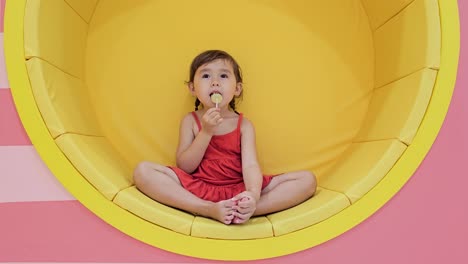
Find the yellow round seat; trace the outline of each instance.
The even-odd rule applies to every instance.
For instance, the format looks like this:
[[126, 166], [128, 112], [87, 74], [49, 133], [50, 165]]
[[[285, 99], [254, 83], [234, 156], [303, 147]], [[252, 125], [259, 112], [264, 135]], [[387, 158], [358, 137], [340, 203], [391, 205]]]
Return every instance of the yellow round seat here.
[[[88, 207], [94, 208], [92, 197], [101, 197], [113, 216], [125, 215], [125, 219], [138, 218], [145, 227], [149, 223], [155, 230], [166, 229], [178, 236], [193, 237], [194, 241], [255, 240], [279, 239], [316, 225], [352, 206], [382, 181], [412, 144], [428, 108], [440, 66], [441, 56], [441, 29], [438, 0], [411, 0], [389, 1], [364, 0], [298, 1], [233, 1], [226, 3], [212, 0], [192, 1], [57, 0], [53, 1], [18, 1], [15, 5], [24, 6], [24, 56], [33, 100], [40, 115], [36, 116], [48, 133], [49, 142], [42, 145], [45, 150], [62, 152], [61, 167], [75, 170], [77, 176], [56, 175], [73, 194]], [[244, 97], [237, 106], [256, 126], [259, 159], [264, 173], [272, 174], [305, 169], [313, 171], [318, 177], [318, 190], [313, 198], [291, 209], [252, 219], [245, 225], [226, 225], [162, 205], [139, 192], [133, 185], [132, 171], [138, 162], [148, 160], [162, 164], [175, 164], [175, 153], [178, 137], [178, 125], [183, 115], [194, 109], [194, 101], [185, 86], [190, 62], [199, 53], [208, 49], [222, 49], [233, 55], [244, 71]], [[99, 215], [117, 226], [125, 225], [120, 219], [111, 219], [94, 210]], [[84, 184], [91, 186], [94, 191], [74, 188]]]

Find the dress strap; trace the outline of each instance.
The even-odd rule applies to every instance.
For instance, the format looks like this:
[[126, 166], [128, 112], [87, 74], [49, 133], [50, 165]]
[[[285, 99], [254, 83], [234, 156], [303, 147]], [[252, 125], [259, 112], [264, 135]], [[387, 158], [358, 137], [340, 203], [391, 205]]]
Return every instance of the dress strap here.
[[196, 113], [195, 112], [194, 110], [192, 113], [192, 114], [197, 124], [199, 130], [200, 132], [202, 128], [201, 125], [200, 121]]
[[242, 121], [243, 115], [241, 112], [239, 115], [237, 127], [237, 130], [240, 130], [241, 125]]

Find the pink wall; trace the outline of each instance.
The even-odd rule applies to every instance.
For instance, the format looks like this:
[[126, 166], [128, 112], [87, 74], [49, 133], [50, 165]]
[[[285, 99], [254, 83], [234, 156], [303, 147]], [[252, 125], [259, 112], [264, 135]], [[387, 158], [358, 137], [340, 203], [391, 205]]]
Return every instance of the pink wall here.
[[5, 5], [5, 1], [7, 0], [0, 0], [0, 17], [3, 19], [0, 19], [0, 32], [3, 32], [4, 30], [4, 24], [3, 17]]

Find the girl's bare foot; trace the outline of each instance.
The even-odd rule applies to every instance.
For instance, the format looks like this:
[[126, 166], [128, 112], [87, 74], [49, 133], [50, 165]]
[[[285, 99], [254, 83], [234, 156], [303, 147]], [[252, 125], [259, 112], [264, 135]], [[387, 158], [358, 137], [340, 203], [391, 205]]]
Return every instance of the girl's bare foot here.
[[237, 224], [241, 224], [247, 222], [253, 214], [255, 212], [256, 206], [254, 199], [247, 196], [246, 197], [242, 197], [240, 200], [236, 201], [236, 205], [233, 207], [235, 211], [234, 212], [234, 217], [232, 221], [232, 223]]
[[233, 207], [236, 203], [232, 200], [224, 200], [213, 204], [212, 208], [210, 209], [209, 216], [210, 217], [223, 223], [227, 225], [231, 223], [234, 218], [234, 211]]

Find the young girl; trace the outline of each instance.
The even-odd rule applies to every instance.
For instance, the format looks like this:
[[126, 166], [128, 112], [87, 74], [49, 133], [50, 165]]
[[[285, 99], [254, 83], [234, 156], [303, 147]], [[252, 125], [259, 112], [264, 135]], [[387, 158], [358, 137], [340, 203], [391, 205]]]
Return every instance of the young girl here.
[[[235, 98], [241, 97], [243, 88], [241, 70], [235, 59], [225, 52], [218, 50], [209, 50], [198, 55], [191, 64], [188, 88], [191, 94], [196, 96], [195, 111], [186, 115], [181, 121], [179, 142], [176, 155], [177, 167], [165, 166], [149, 162], [141, 162], [134, 171], [135, 186], [141, 191], [158, 202], [196, 214], [215, 219], [225, 224], [240, 224], [246, 222], [253, 216], [267, 214], [289, 208], [302, 202], [314, 195], [316, 188], [316, 178], [310, 171], [297, 171], [274, 176], [262, 176], [256, 154], [255, 132], [252, 123], [235, 109]], [[213, 93], [222, 98], [220, 103], [213, 103], [211, 99]]]

